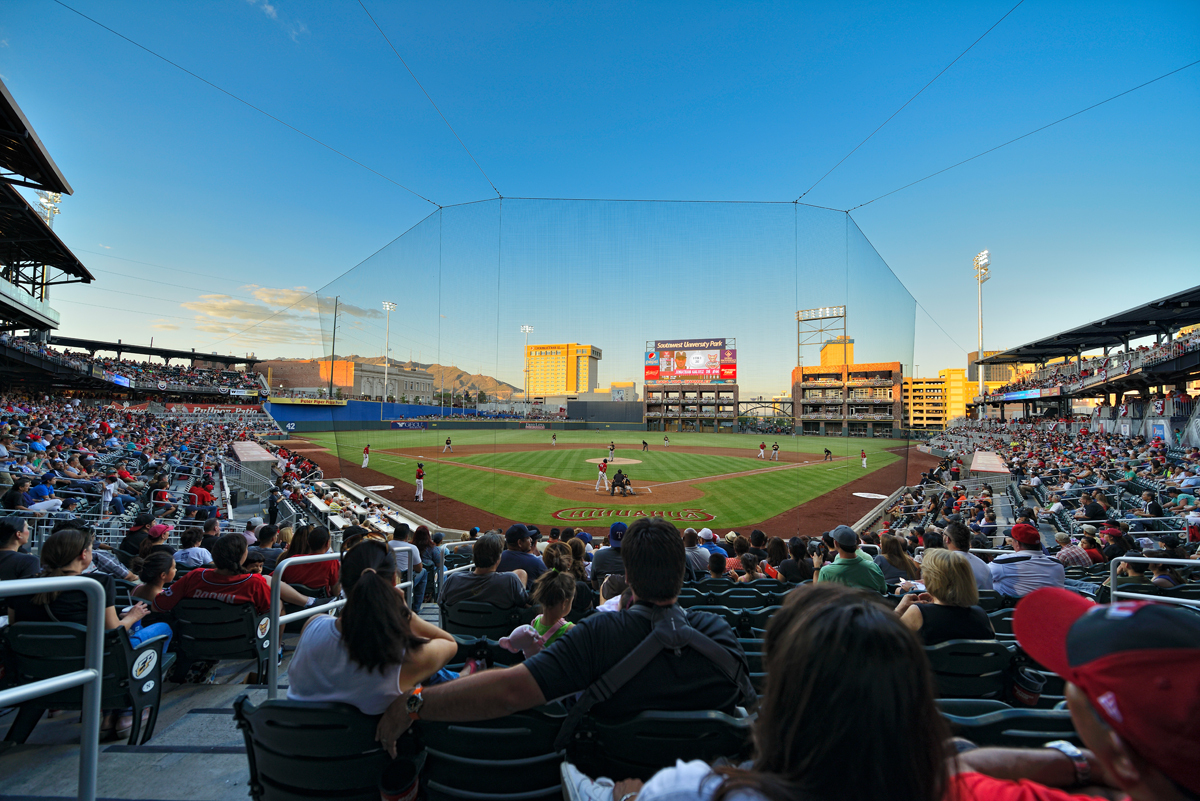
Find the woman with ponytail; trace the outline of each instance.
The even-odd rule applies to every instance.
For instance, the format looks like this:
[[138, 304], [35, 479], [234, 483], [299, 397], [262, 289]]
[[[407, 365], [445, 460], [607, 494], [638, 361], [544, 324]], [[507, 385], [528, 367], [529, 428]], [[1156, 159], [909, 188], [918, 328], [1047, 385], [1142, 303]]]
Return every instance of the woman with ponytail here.
[[[549, 646], [575, 625], [565, 619], [571, 612], [579, 588], [577, 578], [571, 570], [572, 556], [570, 547], [561, 542], [549, 543], [543, 555], [543, 560], [549, 569], [535, 580], [531, 594], [534, 601], [542, 607], [542, 613], [529, 624], [519, 626], [508, 636], [499, 641], [500, 646], [514, 653], [521, 651], [527, 659]], [[585, 584], [587, 591], [590, 606], [590, 588]]]
[[396, 562], [389, 548], [382, 543], [368, 538], [342, 556], [340, 575], [347, 602], [339, 618], [318, 614], [307, 621], [288, 671], [290, 700], [346, 702], [371, 715], [383, 713], [392, 701], [436, 674], [453, 658], [458, 648], [453, 636], [412, 614], [396, 584]]

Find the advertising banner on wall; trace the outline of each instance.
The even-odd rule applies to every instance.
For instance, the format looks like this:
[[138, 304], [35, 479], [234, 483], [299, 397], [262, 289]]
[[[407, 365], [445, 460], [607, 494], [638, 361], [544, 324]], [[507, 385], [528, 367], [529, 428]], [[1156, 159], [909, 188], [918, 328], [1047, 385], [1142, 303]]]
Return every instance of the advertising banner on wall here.
[[390, 425], [391, 429], [410, 430], [422, 430], [428, 427], [427, 423], [424, 421], [407, 421], [400, 420], [396, 421], [392, 421]]
[[309, 398], [270, 397], [271, 404], [300, 405], [325, 406], [346, 406], [348, 401], [340, 399]]
[[718, 383], [736, 380], [736, 349], [727, 349], [725, 338], [705, 339], [658, 340], [653, 343], [653, 348], [646, 351], [645, 360], [644, 380], [648, 383]]

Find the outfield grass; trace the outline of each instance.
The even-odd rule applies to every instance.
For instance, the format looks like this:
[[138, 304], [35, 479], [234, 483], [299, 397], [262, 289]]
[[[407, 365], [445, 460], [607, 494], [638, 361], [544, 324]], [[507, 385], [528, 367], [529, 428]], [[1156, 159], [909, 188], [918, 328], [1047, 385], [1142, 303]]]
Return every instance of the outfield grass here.
[[[704, 523], [712, 527], [735, 528], [768, 519], [902, 458], [882, 450], [901, 443], [889, 440], [846, 440], [835, 438], [780, 438], [781, 449], [812, 453], [828, 446], [837, 455], [857, 455], [860, 449], [868, 450], [868, 469], [864, 471], [855, 459], [703, 482], [704, 498], [689, 503], [656, 504], [650, 495], [642, 509], [684, 514], [684, 510], [699, 509], [715, 519]], [[544, 481], [438, 462], [425, 461], [426, 489], [494, 513], [506, 519], [546, 525], [564, 525], [553, 512], [580, 505], [546, 494]], [[640, 454], [641, 432], [567, 432], [560, 432], [559, 442], [635, 443], [639, 451], [631, 458], [654, 457], [643, 463], [667, 476], [674, 469], [689, 478], [763, 467], [763, 461], [752, 458], [762, 437], [730, 435], [673, 434], [671, 444], [707, 447], [746, 447], [750, 458], [699, 455], [673, 450]], [[363, 446], [369, 441], [372, 448], [370, 467], [407, 485], [413, 485], [416, 459], [378, 452], [386, 448], [428, 447], [444, 443], [446, 432], [371, 431], [332, 433], [328, 432], [303, 435], [333, 452], [336, 445], [341, 458], [353, 464], [359, 463]], [[450, 434], [456, 444], [517, 444], [546, 441], [547, 450], [455, 457], [453, 461], [497, 460], [504, 469], [567, 478], [550, 471], [559, 462], [570, 471], [572, 462], [584, 458], [577, 449], [551, 450], [548, 432], [502, 431], [488, 432], [455, 431]], [[604, 503], [609, 496], [599, 495], [586, 507], [632, 511], [635, 507]], [[634, 473], [639, 480], [667, 481], [680, 479], [644, 476]], [[584, 479], [595, 478], [595, 466], [587, 464]], [[609, 521], [583, 524], [606, 527]], [[511, 464], [527, 465], [526, 469], [513, 468]]]

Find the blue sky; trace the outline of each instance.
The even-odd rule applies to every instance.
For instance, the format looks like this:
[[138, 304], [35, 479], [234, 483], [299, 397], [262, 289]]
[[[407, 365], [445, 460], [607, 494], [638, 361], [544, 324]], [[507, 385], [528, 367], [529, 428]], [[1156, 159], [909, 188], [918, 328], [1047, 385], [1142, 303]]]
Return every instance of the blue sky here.
[[[505, 197], [792, 201], [1011, 7], [1013, 3], [807, 4], [399, 4], [374, 1], [368, 7]], [[436, 209], [48, 0], [12, 0], [0, 22], [0, 73], [73, 186], [55, 228], [98, 277], [93, 287], [54, 290], [65, 333], [264, 355], [320, 355], [308, 302], [239, 334], [362, 261]], [[923, 373], [963, 364], [976, 336], [971, 256], [987, 247], [993, 256], [993, 278], [986, 286], [986, 347], [1011, 346], [1196, 283], [1199, 65], [971, 163], [853, 212], [854, 222], [925, 310], [917, 312], [915, 343], [896, 348]], [[495, 194], [355, 1], [220, 0], [198, 4], [73, 0], [73, 7], [442, 205], [487, 199]], [[1199, 58], [1200, 6], [1194, 3], [1056, 3], [1028, 0], [812, 192], [804, 202], [846, 209]], [[593, 324], [570, 331], [597, 344], [679, 336], [751, 336], [764, 296], [781, 309], [795, 304], [750, 261], [675, 291], [644, 274], [561, 299], [543, 283], [532, 296], [543, 304], [576, 304]], [[407, 357], [408, 346], [469, 363], [472, 342], [487, 342], [474, 366], [520, 382], [510, 309], [488, 304], [522, 296], [513, 288], [492, 295], [482, 316], [447, 299], [435, 318], [436, 291], [400, 264], [390, 288], [359, 281], [363, 309], [381, 292], [402, 293], [419, 313], [393, 319], [393, 356]], [[782, 391], [795, 343], [782, 334], [739, 357], [752, 381], [742, 393]], [[344, 335], [359, 353], [383, 351], [376, 321]], [[606, 350], [600, 380], [640, 379], [623, 364]], [[851, 330], [860, 343], [884, 334]]]

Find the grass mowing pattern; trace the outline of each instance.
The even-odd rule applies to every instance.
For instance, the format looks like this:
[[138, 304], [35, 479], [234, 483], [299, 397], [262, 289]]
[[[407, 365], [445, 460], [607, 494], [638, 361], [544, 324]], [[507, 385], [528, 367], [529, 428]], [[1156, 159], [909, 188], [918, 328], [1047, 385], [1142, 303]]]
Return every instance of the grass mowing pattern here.
[[[671, 452], [662, 450], [643, 452], [618, 448], [615, 453], [617, 457], [640, 460], [641, 464], [623, 465], [608, 469], [611, 477], [619, 467], [636, 482], [669, 482], [757, 469], [764, 466], [764, 461], [756, 458], [716, 456], [690, 453], [682, 451]], [[454, 458], [453, 461], [515, 472], [531, 474], [572, 481], [595, 482], [599, 466], [585, 461], [592, 458], [607, 458], [607, 449], [556, 448], [543, 451], [533, 451], [470, 455]]]
[[[849, 449], [845, 440], [806, 437], [787, 440], [787, 444], [798, 443], [793, 449], [805, 452], [821, 451], [823, 441], [840, 445], [843, 453], [848, 450], [854, 458], [831, 463], [817, 463], [781, 471], [710, 481], [700, 485], [706, 496], [698, 501], [657, 505], [650, 494], [642, 508], [667, 512], [698, 507], [715, 516], [709, 527], [731, 529], [768, 519], [902, 458], [883, 449], [901, 444], [894, 440], [852, 441]], [[425, 460], [427, 490], [494, 512], [505, 519], [549, 525], [564, 525], [550, 517], [554, 511], [576, 505], [545, 493], [543, 481]], [[370, 467], [410, 486], [414, 483], [416, 460], [377, 452], [385, 448], [428, 447], [444, 443], [445, 432], [374, 431], [337, 433], [325, 432], [304, 436], [332, 452], [336, 444], [342, 459], [359, 464], [363, 445], [369, 440], [372, 448]], [[640, 455], [641, 432], [621, 432], [637, 442], [639, 457], [654, 455], [655, 469], [670, 470], [675, 459], [686, 468], [712, 475], [730, 471], [703, 467], [712, 460], [737, 464], [736, 472], [763, 466], [763, 461], [752, 458], [761, 437], [726, 435], [673, 435], [672, 442], [678, 445], [732, 447], [747, 445], [751, 458], [708, 456], [660, 449]], [[544, 432], [504, 431], [452, 432], [454, 443], [479, 444], [549, 441]], [[590, 457], [574, 449], [552, 450], [548, 444], [545, 451], [474, 455], [460, 459], [518, 457], [534, 460], [567, 459], [577, 464]], [[586, 505], [601, 508], [633, 508], [606, 505], [607, 495], [596, 495], [596, 501]], [[868, 451], [868, 470], [860, 468], [857, 458], [860, 448]], [[561, 432], [560, 441], [567, 442], [565, 435], [593, 435], [600, 432]], [[585, 479], [595, 480], [595, 466], [583, 463], [589, 469]], [[601, 446], [617, 436], [600, 436]], [[426, 435], [418, 442], [413, 434]], [[838, 455], [840, 450], [828, 445]]]

